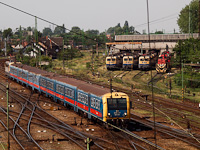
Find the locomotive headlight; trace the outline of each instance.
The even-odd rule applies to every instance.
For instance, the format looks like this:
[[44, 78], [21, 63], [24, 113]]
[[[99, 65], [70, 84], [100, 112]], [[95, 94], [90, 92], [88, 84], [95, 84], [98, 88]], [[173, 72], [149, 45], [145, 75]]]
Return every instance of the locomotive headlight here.
[[109, 116], [112, 114], [108, 113], [108, 117]]
[[124, 116], [127, 116], [127, 113], [124, 113]]

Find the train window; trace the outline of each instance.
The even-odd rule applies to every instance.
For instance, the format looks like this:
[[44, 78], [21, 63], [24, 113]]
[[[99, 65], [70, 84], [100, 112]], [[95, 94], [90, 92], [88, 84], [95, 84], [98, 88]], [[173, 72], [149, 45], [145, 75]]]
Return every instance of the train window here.
[[38, 84], [39, 78], [38, 76], [34, 75], [33, 76], [33, 82]]
[[140, 61], [144, 61], [144, 59], [140, 59]]
[[32, 74], [28, 74], [28, 77], [29, 81], [33, 82], [33, 75]]
[[22, 77], [22, 72], [23, 71], [19, 70], [18, 75], [20, 77]]
[[94, 107], [95, 109], [95, 98], [91, 98], [91, 107]]
[[117, 59], [112, 59], [112, 61], [115, 61]]
[[14, 69], [12, 68], [10, 68], [10, 73], [14, 74], [12, 73], [14, 73]]
[[47, 81], [46, 86], [47, 84], [47, 88], [51, 88], [49, 89], [54, 90], [54, 83], [50, 81]]
[[17, 75], [17, 69], [12, 68], [14, 69], [14, 74]]
[[40, 78], [40, 84], [41, 86], [46, 87], [46, 80], [42, 78]]
[[85, 95], [85, 103], [88, 104], [88, 95]]
[[56, 87], [56, 91], [62, 94], [64, 94], [64, 86], [57, 84]]
[[128, 61], [127, 57], [126, 59], [125, 57], [124, 61]]
[[96, 100], [96, 109], [99, 109], [100, 111], [100, 100]]
[[22, 72], [22, 77], [25, 78], [27, 77], [25, 72]]
[[74, 90], [73, 90], [69, 88], [65, 87], [65, 95], [73, 99], [74, 99]]
[[127, 103], [126, 98], [111, 98], [113, 99], [109, 98], [107, 99], [108, 105], [108, 109], [111, 110], [126, 110], [127, 108]]
[[129, 58], [129, 61], [132, 61], [132, 58]]
[[36, 83], [37, 83], [37, 80], [36, 75], [33, 75], [33, 82]]
[[82, 102], [80, 101], [82, 101], [81, 97], [81, 93], [79, 91], [78, 93], [78, 101]]
[[88, 95], [78, 92], [78, 101], [80, 101], [85, 104], [88, 104]]
[[145, 59], [145, 61], [149, 61], [149, 59]]
[[107, 61], [111, 61], [111, 59], [107, 59]]

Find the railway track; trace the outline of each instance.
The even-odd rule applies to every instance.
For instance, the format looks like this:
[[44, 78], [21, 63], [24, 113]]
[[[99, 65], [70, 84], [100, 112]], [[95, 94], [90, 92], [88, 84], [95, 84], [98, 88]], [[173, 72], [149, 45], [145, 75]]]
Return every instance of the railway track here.
[[[57, 124], [58, 127], [63, 126], [58, 124]], [[53, 123], [52, 121], [51, 123]], [[137, 96], [138, 96], [138, 95], [137, 94]], [[36, 97], [36, 96], [35, 95], [35, 97]], [[36, 120], [37, 120], [37, 119], [36, 118]], [[50, 122], [50, 121], [49, 120], [49, 122]]]
[[163, 134], [168, 137], [168, 136], [172, 138], [174, 138], [178, 140], [180, 140], [193, 146], [197, 148], [200, 148], [200, 142], [199, 144], [200, 136], [196, 135], [195, 137], [191, 134], [188, 132], [178, 129], [170, 128], [169, 126], [163, 125], [157, 122], [156, 121], [155, 126], [154, 126], [154, 122], [148, 119], [144, 118], [142, 118], [134, 114], [132, 114], [130, 115], [134, 118], [130, 118], [134, 121], [136, 121], [155, 130], [155, 128], [153, 127], [156, 127], [156, 131], [162, 134]]
[[159, 74], [157, 72], [147, 84], [149, 86], [153, 81], [153, 85], [154, 85], [160, 80], [163, 78], [163, 74]]
[[[46, 113], [45, 111], [41, 111], [41, 109], [39, 112], [35, 112], [36, 107], [38, 109], [37, 105], [34, 105], [33, 108], [30, 108], [27, 103], [29, 102], [31, 104], [34, 102], [30, 102], [30, 98], [29, 96], [29, 100], [24, 101], [21, 103], [25, 103], [22, 107], [22, 108], [21, 112], [18, 112], [17, 115], [15, 115], [17, 118], [16, 122], [19, 122], [19, 119], [22, 115], [23, 117], [23, 118], [21, 122], [24, 122], [24, 120], [28, 121], [28, 131], [27, 135], [30, 136], [31, 136], [29, 130], [30, 130], [30, 126], [31, 120], [32, 120], [39, 125], [44, 125], [42, 126], [49, 127], [51, 124], [51, 129], [53, 129], [59, 133], [66, 136], [65, 137], [71, 138], [67, 135], [71, 135], [76, 134], [78, 135], [74, 136], [76, 135], [72, 136], [77, 138], [77, 136], [83, 137], [81, 139], [79, 138], [82, 142], [87, 137], [82, 134], [78, 133], [78, 134], [77, 133], [77, 131], [73, 129], [69, 126], [64, 123], [60, 123], [60, 121], [59, 120], [56, 124], [57, 119], [55, 117], [56, 121], [52, 121], [52, 115], [45, 116], [41, 117], [43, 115], [40, 115]], [[125, 149], [131, 149], [125, 146], [120, 145], [122, 144], [117, 144], [115, 141], [113, 144], [114, 146], [120, 148], [118, 147]], [[28, 149], [27, 147], [23, 146], [21, 146], [22, 144], [21, 144], [22, 139], [16, 138], [17, 140], [22, 149]], [[25, 107], [29, 110], [33, 109], [32, 110], [30, 120], [29, 117], [30, 114], [25, 112], [24, 109]], [[95, 143], [97, 147], [97, 149], [104, 149], [104, 147], [99, 145]], [[21, 100], [21, 98], [25, 100], [27, 98], [24, 98], [20, 95], [18, 94], [16, 95], [20, 97]], [[30, 145], [32, 144], [25, 142], [23, 144]], [[12, 112], [12, 111], [10, 112], [14, 114], [12, 116], [17, 113]], [[33, 117], [33, 113], [36, 116], [38, 117]], [[51, 120], [47, 119], [43, 119], [46, 118], [51, 118]], [[3, 110], [6, 108], [0, 108]], [[4, 110], [5, 114], [7, 113]], [[37, 121], [40, 120], [40, 122]], [[73, 141], [72, 137], [71, 139]], [[31, 140], [34, 141], [34, 139]], [[132, 143], [134, 143], [133, 140]], [[84, 149], [84, 147], [81, 148]], [[68, 132], [65, 131], [67, 130]], [[142, 139], [141, 136], [140, 138]], [[23, 111], [23, 115], [22, 113]], [[63, 127], [63, 131], [62, 129]], [[14, 136], [16, 136], [15, 134]], [[25, 141], [24, 139], [23, 141]], [[41, 147], [40, 149], [42, 149]], [[15, 97], [16, 99], [16, 96]], [[43, 113], [40, 113], [41, 112]], [[27, 119], [24, 119], [25, 118]]]
[[[33, 144], [32, 147], [39, 147], [36, 149], [42, 149], [35, 139], [32, 138], [30, 130], [30, 124], [35, 124], [49, 128], [64, 136], [72, 141], [78, 145], [81, 149], [85, 149], [84, 142], [83, 144], [79, 143], [84, 141], [83, 140], [87, 138], [85, 135], [75, 130], [65, 123], [63, 123], [48, 113], [40, 107], [38, 107], [37, 102], [41, 100], [39, 100], [40, 95], [34, 94], [27, 95], [25, 94], [18, 93], [10, 88], [10, 98], [14, 99], [15, 96], [15, 101], [21, 105], [21, 109], [19, 112], [13, 111], [11, 111], [11, 116], [15, 118], [15, 124], [10, 126], [13, 126], [13, 132], [14, 138], [22, 149], [27, 149], [29, 148], [25, 145], [29, 145]], [[23, 129], [23, 131], [29, 139], [29, 141], [25, 140], [25, 139], [18, 136], [18, 131], [16, 127], [19, 126], [20, 128], [24, 128], [24, 124], [28, 124], [27, 127], [25, 125], [26, 130]], [[123, 148], [124, 149], [132, 149], [125, 146], [122, 146], [121, 144], [114, 141], [113, 146], [114, 146], [119, 149]], [[106, 147], [100, 145], [96, 143], [94, 143], [96, 147], [96, 149], [103, 149]], [[1, 107], [2, 113], [3, 111], [5, 115], [6, 113], [6, 108]], [[2, 88], [0, 89], [4, 92], [5, 92], [5, 88], [4, 90], [2, 89], [6, 86], [1, 83]], [[131, 142], [129, 140], [127, 143]], [[23, 141], [28, 141], [26, 142], [21, 142]], [[133, 141], [130, 143], [134, 143]], [[29, 143], [27, 142], [31, 142], [31, 144]], [[35, 117], [32, 116], [34, 115]]]
[[148, 71], [142, 71], [138, 72], [135, 76], [134, 74], [133, 79], [138, 79], [146, 73]]

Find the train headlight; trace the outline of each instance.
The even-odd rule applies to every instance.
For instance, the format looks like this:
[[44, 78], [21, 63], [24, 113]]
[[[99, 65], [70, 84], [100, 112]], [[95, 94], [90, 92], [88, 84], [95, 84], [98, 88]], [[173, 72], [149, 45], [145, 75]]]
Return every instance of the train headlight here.
[[108, 117], [109, 116], [112, 114], [108, 113]]
[[127, 116], [127, 113], [124, 113], [124, 116]]

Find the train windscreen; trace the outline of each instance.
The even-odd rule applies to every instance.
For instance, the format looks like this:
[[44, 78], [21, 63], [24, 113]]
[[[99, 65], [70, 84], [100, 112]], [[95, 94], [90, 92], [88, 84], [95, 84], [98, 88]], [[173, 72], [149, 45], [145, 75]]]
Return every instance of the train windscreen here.
[[108, 105], [108, 110], [127, 110], [127, 102], [126, 98], [111, 98], [113, 99], [109, 98], [107, 99]]

